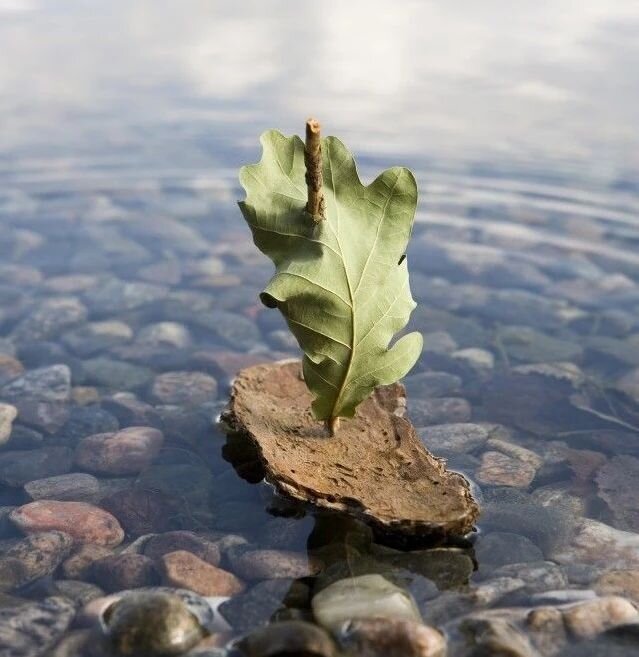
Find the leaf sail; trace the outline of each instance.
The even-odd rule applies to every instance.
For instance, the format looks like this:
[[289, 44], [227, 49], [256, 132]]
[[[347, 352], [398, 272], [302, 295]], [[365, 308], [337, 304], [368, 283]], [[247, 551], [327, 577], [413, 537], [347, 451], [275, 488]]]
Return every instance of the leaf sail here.
[[305, 183], [304, 144], [298, 136], [287, 137], [276, 131], [267, 131], [262, 136], [263, 156], [259, 163], [242, 167], [239, 180], [246, 192], [246, 199], [239, 204], [258, 248], [274, 262], [277, 271], [260, 297], [264, 303], [281, 311], [304, 353], [303, 372], [307, 385], [315, 397], [312, 406], [316, 419], [352, 417], [357, 406], [377, 385], [393, 383], [405, 375], [413, 366], [422, 350], [422, 336], [418, 332], [405, 335], [389, 348], [392, 337], [405, 326], [415, 305], [410, 292], [407, 265], [404, 255], [411, 232], [417, 199], [416, 181], [409, 169], [397, 167], [386, 170], [366, 187], [360, 182], [353, 157], [341, 141], [334, 137], [322, 138], [324, 194], [326, 203], [326, 219], [316, 224], [305, 210], [307, 195]]

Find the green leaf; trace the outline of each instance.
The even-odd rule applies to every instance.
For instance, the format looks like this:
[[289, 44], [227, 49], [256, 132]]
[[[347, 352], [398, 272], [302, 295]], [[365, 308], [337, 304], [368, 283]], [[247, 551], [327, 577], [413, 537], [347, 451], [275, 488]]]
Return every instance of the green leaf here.
[[409, 169], [397, 167], [386, 170], [367, 186], [361, 184], [353, 157], [341, 141], [333, 137], [322, 139], [324, 193], [326, 204], [326, 220], [315, 223], [305, 210], [307, 191], [305, 181], [304, 144], [298, 136], [286, 137], [275, 130], [262, 134], [263, 157], [259, 163], [243, 167], [240, 172], [240, 181], [246, 192], [246, 199], [238, 204], [252, 231], [255, 245], [275, 263], [276, 272], [261, 296], [264, 303], [281, 311], [304, 353], [303, 370], [306, 383], [315, 397], [312, 406], [314, 415], [319, 419], [353, 416], [356, 406], [368, 396], [377, 385], [393, 383], [405, 375], [415, 363], [422, 349], [422, 336], [418, 332], [405, 335], [389, 348], [392, 337], [405, 326], [415, 305], [410, 292], [406, 259], [402, 258], [411, 233], [417, 198], [416, 182]]

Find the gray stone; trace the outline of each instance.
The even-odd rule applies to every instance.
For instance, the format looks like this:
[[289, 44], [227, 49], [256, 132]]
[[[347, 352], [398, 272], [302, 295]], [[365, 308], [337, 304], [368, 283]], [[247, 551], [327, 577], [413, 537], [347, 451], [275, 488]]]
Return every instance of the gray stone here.
[[441, 397], [443, 398], [409, 400], [408, 409], [408, 416], [416, 427], [421, 427], [449, 423], [464, 423], [469, 421], [471, 417], [471, 407], [468, 401], [462, 398], [450, 397]]
[[105, 357], [98, 357], [83, 361], [83, 365], [87, 383], [100, 385], [118, 391], [125, 390], [135, 390], [143, 387], [149, 383], [153, 375], [150, 369], [126, 362]]
[[416, 604], [408, 592], [393, 584], [380, 575], [371, 574], [340, 580], [328, 586], [313, 597], [312, 602], [313, 613], [317, 622], [330, 631], [336, 631], [344, 621], [376, 616], [417, 621], [421, 620]]
[[58, 336], [63, 330], [87, 320], [87, 309], [76, 297], [58, 297], [45, 300], [17, 325], [13, 332], [14, 339], [19, 342], [24, 342], [46, 340]]
[[136, 343], [144, 346], [183, 349], [188, 348], [192, 344], [192, 339], [189, 329], [182, 324], [174, 322], [160, 322], [155, 324], [147, 325], [141, 330], [136, 337]]
[[152, 559], [141, 554], [129, 553], [123, 553], [107, 556], [92, 562], [90, 569], [91, 580], [107, 592], [114, 592], [126, 589], [132, 589], [153, 586], [159, 583], [159, 576], [156, 570]]
[[72, 463], [72, 452], [68, 448], [55, 446], [31, 450], [9, 451], [0, 453], [0, 482], [9, 486], [20, 487], [31, 481], [44, 478], [69, 473]]
[[0, 390], [0, 395], [4, 398], [13, 401], [22, 401], [26, 399], [45, 402], [64, 402], [69, 400], [71, 395], [71, 373], [68, 366], [59, 364], [32, 370], [4, 385]]
[[56, 595], [60, 595], [71, 600], [76, 606], [83, 606], [89, 602], [104, 595], [104, 591], [96, 585], [82, 581], [66, 579], [59, 579], [54, 582], [53, 587], [56, 592]]
[[9, 591], [29, 583], [41, 577], [52, 574], [69, 553], [73, 545], [73, 539], [67, 534], [57, 531], [49, 531], [32, 535], [13, 543], [8, 549], [4, 550], [0, 559], [0, 590]]
[[491, 434], [490, 427], [482, 425], [469, 423], [454, 423], [450, 424], [442, 424], [420, 429], [418, 434], [428, 449], [437, 454], [442, 450], [461, 453], [471, 452], [483, 446]]
[[543, 561], [543, 552], [527, 538], [518, 534], [506, 532], [491, 532], [478, 538], [475, 548], [475, 554], [480, 567], [491, 566], [500, 566], [517, 563]]
[[613, 457], [599, 469], [596, 475], [596, 480], [599, 491], [599, 495], [608, 505], [614, 517], [616, 528], [639, 532], [639, 501], [637, 497], [637, 482], [639, 475], [639, 458], [627, 455]]
[[114, 432], [118, 430], [120, 425], [117, 418], [110, 412], [95, 405], [88, 405], [90, 406], [75, 407], [70, 410], [69, 417], [66, 423], [59, 432], [59, 436], [64, 443], [70, 446], [74, 446], [82, 439], [88, 436], [100, 433]]
[[131, 341], [133, 337], [133, 332], [129, 325], [121, 321], [115, 320], [92, 322], [64, 334], [63, 341], [73, 352], [81, 357], [87, 357], [119, 345], [125, 344]]
[[403, 381], [407, 391], [408, 399], [439, 397], [445, 397], [457, 394], [461, 391], [462, 381], [460, 377], [446, 372], [429, 371], [416, 374], [406, 377]]
[[75, 614], [75, 605], [70, 601], [61, 597], [50, 597], [41, 602], [25, 604], [17, 608], [0, 608], [0, 656], [5, 657], [35, 657], [46, 654], [48, 650], [60, 639], [69, 626]]
[[45, 499], [79, 501], [94, 501], [100, 492], [99, 481], [91, 475], [83, 473], [70, 473], [31, 481], [24, 485], [25, 491], [31, 500]]
[[217, 396], [217, 381], [209, 375], [199, 372], [182, 371], [180, 372], [168, 372], [157, 376], [154, 380], [151, 390], [151, 394], [155, 401], [162, 404], [169, 404], [194, 406], [215, 400]]

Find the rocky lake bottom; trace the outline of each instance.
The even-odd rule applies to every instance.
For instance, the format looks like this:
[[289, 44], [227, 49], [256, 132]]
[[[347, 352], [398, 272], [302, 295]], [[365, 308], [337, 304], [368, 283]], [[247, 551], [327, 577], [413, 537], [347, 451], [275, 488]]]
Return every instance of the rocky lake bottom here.
[[247, 365], [299, 356], [296, 345], [278, 313], [260, 306], [257, 295], [272, 269], [252, 244], [230, 195], [195, 185], [158, 183], [149, 189], [20, 190], [0, 194], [0, 657], [177, 654], [192, 657], [303, 655], [432, 656], [586, 657], [631, 655], [639, 651], [639, 228], [636, 199], [629, 193], [580, 193], [547, 184], [530, 183], [514, 190], [498, 178], [423, 177], [422, 204], [408, 256], [413, 294], [418, 303], [409, 327], [424, 334], [425, 351], [407, 379], [408, 415], [428, 449], [468, 478], [482, 510], [476, 531], [461, 540], [439, 545], [399, 545], [352, 519], [312, 511], [283, 499], [263, 480], [253, 456], [218, 424], [234, 374]]

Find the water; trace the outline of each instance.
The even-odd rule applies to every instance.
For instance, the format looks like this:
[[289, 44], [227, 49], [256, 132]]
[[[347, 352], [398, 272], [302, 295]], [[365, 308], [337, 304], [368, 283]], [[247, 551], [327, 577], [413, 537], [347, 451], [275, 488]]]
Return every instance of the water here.
[[[635, 654], [633, 632], [593, 630], [636, 620], [626, 602], [611, 612], [603, 595], [639, 602], [639, 527], [636, 485], [639, 463], [639, 140], [635, 122], [639, 107], [639, 10], [635, 1], [473, 3], [297, 2], [55, 2], [0, 0], [0, 127], [0, 399], [18, 407], [19, 415], [0, 454], [2, 554], [14, 557], [19, 533], [6, 514], [38, 496], [86, 501], [114, 513], [127, 532], [121, 549], [143, 534], [186, 528], [214, 542], [229, 534], [241, 536], [253, 547], [225, 549], [221, 568], [235, 572], [249, 587], [225, 612], [234, 629], [219, 636], [220, 645], [271, 618], [307, 618], [310, 592], [343, 575], [379, 572], [412, 591], [425, 621], [447, 633], [450, 655], [472, 654], [466, 635], [519, 646], [513, 654]], [[259, 159], [258, 135], [267, 127], [298, 134], [310, 114], [351, 147], [367, 181], [387, 165], [406, 164], [415, 169], [421, 196], [409, 258], [414, 296], [420, 304], [411, 325], [424, 333], [427, 348], [407, 383], [411, 416], [428, 446], [471, 480], [484, 509], [477, 533], [453, 547], [397, 553], [371, 539], [365, 528], [307, 514], [280, 499], [210, 421], [222, 410], [235, 365], [296, 353], [279, 315], [261, 308], [256, 298], [272, 269], [251, 243], [238, 209], [237, 167]], [[66, 580], [88, 580], [107, 592], [160, 581], [161, 557], [139, 559], [135, 576], [57, 566], [67, 558], [59, 544], [47, 546], [49, 566], [16, 582], [2, 575], [9, 617], [18, 597], [35, 602], [58, 593], [74, 599], [99, 593]], [[158, 426], [166, 435], [161, 450], [139, 463], [53, 484], [32, 481], [73, 472], [96, 472], [78, 457], [78, 443], [87, 436], [133, 425]], [[547, 606], [561, 608], [571, 632], [533, 621]], [[264, 574], [247, 566], [261, 548], [296, 552], [271, 556]], [[60, 640], [70, 622], [57, 610], [58, 625], [28, 655]], [[329, 567], [315, 579], [305, 564], [308, 553]], [[569, 601], [587, 606], [581, 626], [563, 606]], [[156, 378], [174, 371], [204, 372], [208, 377]], [[22, 369], [36, 372], [15, 391]], [[276, 572], [288, 578], [255, 586]], [[19, 640], [0, 627], [0, 642]]]

